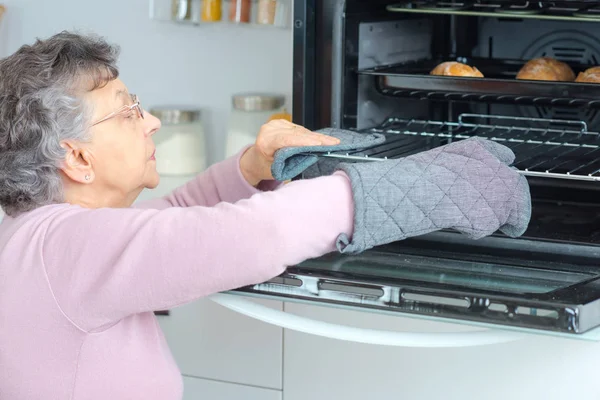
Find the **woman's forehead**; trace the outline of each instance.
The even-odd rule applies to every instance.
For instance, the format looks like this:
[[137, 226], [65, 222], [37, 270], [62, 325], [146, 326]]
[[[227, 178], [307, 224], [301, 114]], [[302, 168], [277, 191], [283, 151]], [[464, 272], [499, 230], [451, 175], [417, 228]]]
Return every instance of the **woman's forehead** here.
[[99, 112], [101, 108], [102, 111], [111, 110], [116, 107], [121, 106], [130, 102], [130, 95], [128, 90], [124, 83], [118, 79], [116, 79], [109, 82], [105, 85], [88, 93], [89, 98], [95, 105], [95, 107]]

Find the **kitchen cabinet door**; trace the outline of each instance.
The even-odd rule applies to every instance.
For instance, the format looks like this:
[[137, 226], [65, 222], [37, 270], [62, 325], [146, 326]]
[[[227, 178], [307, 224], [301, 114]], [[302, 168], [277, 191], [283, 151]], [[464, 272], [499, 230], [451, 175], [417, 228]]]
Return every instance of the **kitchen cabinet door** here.
[[[331, 399], [357, 400], [386, 398], [463, 400], [468, 399], [505, 400], [527, 400], [532, 399], [561, 400], [567, 398], [596, 399], [600, 390], [597, 378], [597, 361], [600, 357], [600, 343], [561, 339], [538, 335], [516, 342], [467, 348], [402, 348], [361, 344], [323, 338], [285, 329], [284, 334], [284, 400]], [[419, 332], [456, 332], [479, 329], [470, 327], [321, 307], [286, 303], [285, 311], [313, 319], [363, 328]]]
[[[282, 386], [282, 329], [261, 322], [229, 310], [206, 299], [202, 299], [189, 304], [172, 309], [169, 316], [158, 316], [159, 323], [163, 330], [170, 348], [183, 374], [187, 375], [281, 390]], [[281, 310], [282, 306], [280, 302], [254, 300], [264, 305]]]
[[251, 387], [208, 380], [190, 377], [184, 377], [184, 395], [183, 400], [281, 400], [282, 396], [280, 391]]

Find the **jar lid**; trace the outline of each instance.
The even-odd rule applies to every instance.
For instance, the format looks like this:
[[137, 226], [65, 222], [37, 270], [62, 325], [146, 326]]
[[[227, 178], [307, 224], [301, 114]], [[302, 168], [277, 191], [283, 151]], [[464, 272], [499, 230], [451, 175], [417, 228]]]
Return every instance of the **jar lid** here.
[[246, 111], [268, 111], [275, 110], [281, 107], [285, 104], [285, 96], [278, 94], [254, 93], [241, 93], [233, 96], [232, 99], [233, 107], [236, 109]]
[[162, 106], [160, 107], [155, 107], [150, 110], [150, 113], [159, 119], [163, 125], [173, 125], [191, 123], [200, 120], [201, 110], [199, 109], [183, 107], [178, 107]]

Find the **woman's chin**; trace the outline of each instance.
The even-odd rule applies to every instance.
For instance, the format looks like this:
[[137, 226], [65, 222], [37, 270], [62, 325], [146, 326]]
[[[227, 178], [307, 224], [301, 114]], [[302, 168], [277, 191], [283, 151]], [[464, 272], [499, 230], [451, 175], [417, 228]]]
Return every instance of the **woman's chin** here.
[[149, 189], [153, 189], [157, 187], [160, 181], [160, 176], [156, 170], [155, 170], [148, 174], [148, 175], [145, 180], [145, 185], [144, 183], [145, 188]]

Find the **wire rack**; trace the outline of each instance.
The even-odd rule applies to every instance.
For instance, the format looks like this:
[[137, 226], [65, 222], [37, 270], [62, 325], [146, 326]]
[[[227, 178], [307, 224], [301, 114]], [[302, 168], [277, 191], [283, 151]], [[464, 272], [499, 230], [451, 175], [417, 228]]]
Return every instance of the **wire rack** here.
[[[386, 143], [364, 150], [345, 153], [325, 153], [323, 157], [342, 159], [352, 161], [379, 161], [403, 157], [457, 140], [461, 140], [476, 136], [499, 142], [512, 149], [516, 156], [514, 166], [524, 175], [529, 176], [589, 181], [600, 181], [600, 133], [588, 131], [587, 123], [581, 121], [561, 120], [475, 114], [461, 114], [456, 122], [391, 118], [380, 126], [364, 130], [364, 132], [385, 134]], [[488, 121], [509, 121], [513, 124], [493, 124]], [[489, 123], [469, 122], [483, 120]], [[535, 126], [520, 126], [533, 123]], [[544, 127], [538, 126], [544, 124], [550, 126]]]

